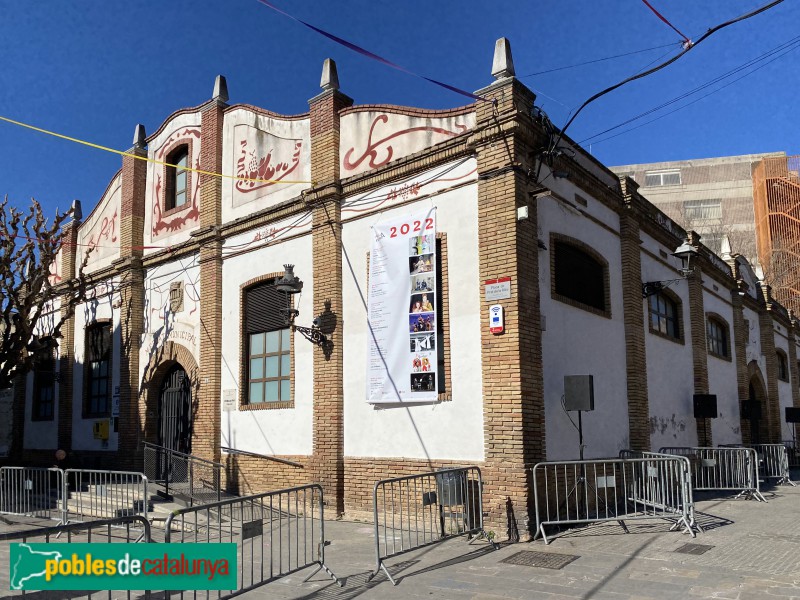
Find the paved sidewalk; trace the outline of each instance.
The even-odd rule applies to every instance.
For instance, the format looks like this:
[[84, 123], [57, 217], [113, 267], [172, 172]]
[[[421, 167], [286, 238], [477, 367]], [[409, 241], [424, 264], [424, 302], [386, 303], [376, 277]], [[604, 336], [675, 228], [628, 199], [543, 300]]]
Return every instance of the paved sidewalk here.
[[[249, 600], [264, 598], [299, 599], [389, 599], [427, 598], [487, 600], [545, 598], [549, 600], [587, 598], [625, 600], [717, 598], [734, 600], [800, 598], [800, 488], [780, 487], [766, 493], [768, 504], [745, 500], [717, 499], [698, 502], [698, 520], [707, 530], [693, 539], [686, 534], [669, 531], [666, 522], [629, 522], [627, 535], [618, 524], [595, 525], [561, 534], [548, 545], [540, 541], [507, 545], [494, 552], [482, 542], [471, 546], [459, 538], [389, 560], [389, 570], [399, 583], [395, 588], [382, 573], [367, 584], [366, 578], [374, 567], [373, 528], [368, 524], [333, 522], [326, 524], [327, 536], [332, 542], [325, 552], [330, 567], [346, 584], [340, 589], [319, 573], [310, 583], [301, 583], [310, 571], [291, 576], [242, 595]], [[561, 570], [505, 564], [499, 561], [524, 550], [578, 556]], [[701, 555], [680, 554], [674, 551], [689, 542], [713, 547]]]

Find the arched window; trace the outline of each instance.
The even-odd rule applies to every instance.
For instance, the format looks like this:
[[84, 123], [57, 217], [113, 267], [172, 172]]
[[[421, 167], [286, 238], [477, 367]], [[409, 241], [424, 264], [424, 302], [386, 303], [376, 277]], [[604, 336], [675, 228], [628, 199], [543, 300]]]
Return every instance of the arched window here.
[[649, 296], [649, 317], [650, 331], [676, 340], [682, 340], [681, 328], [680, 309], [680, 301], [674, 296], [663, 290], [661, 292]]
[[175, 166], [166, 166], [165, 194], [165, 210], [169, 211], [186, 205], [188, 198], [188, 176], [189, 172], [186, 170], [188, 166], [188, 146], [180, 146], [167, 155], [167, 163]]
[[552, 248], [552, 282], [554, 298], [575, 306], [610, 316], [608, 285], [608, 271], [607, 264], [597, 257], [588, 247], [577, 241], [572, 242], [554, 236], [551, 240]]
[[731, 358], [729, 330], [727, 323], [721, 318], [714, 316], [707, 316], [707, 347], [710, 354], [717, 357], [729, 360]]
[[781, 350], [776, 351], [777, 360], [778, 374], [778, 378], [783, 381], [788, 382], [789, 380], [789, 375], [788, 362], [786, 354]]

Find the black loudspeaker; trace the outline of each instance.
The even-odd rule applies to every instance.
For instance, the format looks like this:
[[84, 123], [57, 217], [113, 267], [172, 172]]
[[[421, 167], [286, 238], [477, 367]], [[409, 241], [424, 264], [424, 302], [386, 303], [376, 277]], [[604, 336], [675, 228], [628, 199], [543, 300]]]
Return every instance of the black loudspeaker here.
[[785, 407], [785, 421], [788, 423], [800, 423], [800, 408], [796, 407]]
[[742, 404], [742, 418], [750, 420], [756, 420], [761, 419], [762, 414], [761, 411], [761, 404], [759, 401], [751, 400], [745, 400]]
[[594, 411], [593, 379], [593, 375], [574, 375], [564, 377], [564, 405], [567, 411]]
[[708, 394], [696, 394], [693, 396], [694, 410], [694, 416], [696, 419], [711, 418], [717, 418], [717, 399], [716, 395]]

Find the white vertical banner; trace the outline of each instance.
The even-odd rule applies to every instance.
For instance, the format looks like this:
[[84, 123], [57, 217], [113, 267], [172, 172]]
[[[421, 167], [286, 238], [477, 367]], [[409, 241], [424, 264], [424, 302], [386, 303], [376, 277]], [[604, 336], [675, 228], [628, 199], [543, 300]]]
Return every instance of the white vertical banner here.
[[436, 401], [438, 376], [437, 343], [438, 314], [437, 309], [437, 267], [435, 206], [428, 211], [373, 226], [370, 259], [368, 306], [368, 345], [367, 402], [372, 403], [411, 403]]

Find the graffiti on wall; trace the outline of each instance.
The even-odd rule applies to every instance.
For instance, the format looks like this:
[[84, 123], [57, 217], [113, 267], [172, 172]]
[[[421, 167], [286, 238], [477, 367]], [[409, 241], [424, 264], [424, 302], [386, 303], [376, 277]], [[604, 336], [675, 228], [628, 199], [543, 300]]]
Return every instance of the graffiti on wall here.
[[[200, 178], [198, 173], [190, 173], [188, 179], [190, 183], [189, 201], [185, 207], [175, 211], [164, 211], [166, 166], [156, 164], [151, 193], [152, 209], [152, 236], [156, 237], [181, 231], [187, 226], [196, 224], [199, 220]], [[153, 154], [156, 161], [165, 162], [168, 152], [184, 142], [190, 149], [189, 164], [192, 169], [200, 169], [200, 129], [196, 127], [184, 127], [179, 129], [167, 138]]]

